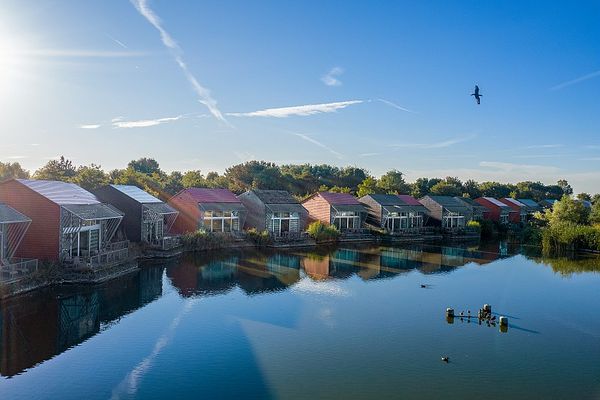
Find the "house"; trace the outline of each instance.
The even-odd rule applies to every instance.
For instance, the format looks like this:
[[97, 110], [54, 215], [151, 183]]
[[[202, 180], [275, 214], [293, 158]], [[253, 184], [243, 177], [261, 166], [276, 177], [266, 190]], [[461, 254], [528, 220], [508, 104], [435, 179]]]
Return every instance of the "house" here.
[[553, 206], [557, 201], [556, 199], [545, 199], [543, 200], [542, 200], [538, 203], [544, 210], [547, 209], [551, 209]]
[[526, 209], [530, 217], [537, 212], [539, 212], [543, 211], [543, 210], [542, 206], [532, 199], [516, 199], [520, 202], [526, 206]]
[[498, 200], [509, 206], [514, 212], [509, 216], [509, 220], [514, 223], [523, 223], [527, 221], [528, 213], [527, 207], [522, 203], [517, 200], [512, 198], [506, 197]]
[[511, 214], [515, 214], [511, 207], [496, 199], [492, 197], [481, 197], [474, 200], [477, 203], [485, 207], [487, 210], [484, 214], [484, 219], [494, 221], [501, 224], [508, 224], [511, 218]]
[[136, 243], [145, 243], [153, 245], [165, 250], [174, 248], [180, 243], [177, 239], [169, 235], [170, 229], [180, 213], [172, 207], [141, 189], [131, 185], [108, 185], [97, 190], [93, 193], [102, 201], [112, 205], [124, 213], [121, 229], [125, 232], [127, 239]]
[[455, 198], [451, 196], [446, 196], [428, 195], [419, 200], [421, 204], [427, 208], [429, 216], [429, 221], [431, 225], [441, 226], [443, 228], [447, 228], [451, 229], [464, 227], [466, 224], [468, 216], [470, 212], [466, 205]]
[[306, 210], [289, 192], [280, 190], [263, 190], [256, 189], [245, 192], [237, 197], [247, 210], [247, 216], [245, 226], [247, 228], [254, 228], [260, 231], [266, 230], [276, 237], [287, 236], [299, 234], [304, 230], [306, 225], [308, 214]]
[[94, 267], [120, 263], [127, 259], [128, 253], [125, 243], [115, 244], [111, 243], [124, 215], [115, 208], [102, 202], [91, 193], [74, 184], [55, 181], [13, 179], [0, 183], [0, 200], [31, 219], [31, 223], [16, 254], [21, 257], [73, 264], [86, 264]]
[[465, 197], [455, 197], [458, 201], [463, 203], [469, 209], [469, 213], [467, 216], [467, 220], [471, 220], [480, 221], [484, 219], [484, 214], [487, 210], [487, 208], [480, 204], [474, 201], [473, 199]]
[[17, 277], [23, 272], [30, 272], [37, 268], [37, 260], [28, 260], [15, 258], [15, 254], [31, 223], [31, 219], [5, 204], [0, 203], [0, 281]]
[[388, 233], [398, 233], [410, 230], [419, 229], [423, 227], [425, 217], [427, 214], [427, 210], [424, 206], [411, 196], [407, 195], [383, 194], [370, 194], [360, 198], [359, 201], [366, 207], [368, 214], [367, 219], [367, 223], [373, 226], [384, 230]]
[[362, 229], [367, 215], [367, 210], [363, 204], [355, 197], [347, 193], [319, 192], [314, 194], [302, 202], [302, 206], [308, 211], [309, 219], [313, 221], [318, 221], [335, 226], [342, 233], [359, 229]]
[[243, 228], [245, 221], [246, 209], [242, 203], [232, 192], [227, 189], [213, 188], [189, 188], [181, 191], [171, 198], [167, 203], [180, 213], [173, 227], [173, 231], [181, 234], [201, 230], [207, 232], [218, 232], [233, 233], [240, 232]]

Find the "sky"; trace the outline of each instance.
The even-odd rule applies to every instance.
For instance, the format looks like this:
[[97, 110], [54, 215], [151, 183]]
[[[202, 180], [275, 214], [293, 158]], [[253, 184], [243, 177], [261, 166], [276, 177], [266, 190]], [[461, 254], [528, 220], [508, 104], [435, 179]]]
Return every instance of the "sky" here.
[[[254, 159], [283, 163], [324, 163], [364, 167], [377, 177], [392, 168], [404, 172], [410, 181], [422, 176], [501, 181], [539, 180], [548, 184], [566, 178], [577, 192], [600, 193], [600, 1], [505, 1], [501, 2], [457, 1], [324, 2], [113, 0], [98, 2], [68, 0], [0, 0], [0, 161], [18, 162], [32, 171], [61, 154], [78, 164], [99, 164], [106, 169], [122, 168], [133, 158], [154, 157], [165, 171], [194, 169], [223, 172], [228, 166]], [[479, 106], [470, 94], [477, 83], [483, 96]]]

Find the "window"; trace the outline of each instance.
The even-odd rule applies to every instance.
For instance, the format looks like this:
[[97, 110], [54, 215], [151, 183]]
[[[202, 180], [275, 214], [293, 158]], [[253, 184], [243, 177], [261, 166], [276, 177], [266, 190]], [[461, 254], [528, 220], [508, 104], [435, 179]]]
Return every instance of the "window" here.
[[277, 212], [273, 213], [269, 224], [273, 233], [277, 236], [280, 236], [284, 233], [298, 233], [300, 229], [300, 225], [299, 221], [300, 217], [298, 212]]
[[230, 232], [239, 231], [239, 212], [235, 211], [205, 211], [202, 218], [201, 229], [207, 232]]
[[333, 220], [333, 225], [337, 227], [341, 231], [352, 229], [356, 229], [360, 228], [360, 216], [358, 212], [350, 211], [343, 211], [339, 212], [335, 212]]

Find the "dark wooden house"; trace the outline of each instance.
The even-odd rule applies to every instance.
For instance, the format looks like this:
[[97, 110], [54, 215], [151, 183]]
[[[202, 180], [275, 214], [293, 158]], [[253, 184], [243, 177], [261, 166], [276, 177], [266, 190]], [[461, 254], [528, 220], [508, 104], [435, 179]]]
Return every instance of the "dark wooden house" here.
[[465, 197], [455, 197], [458, 201], [463, 203], [468, 208], [469, 212], [467, 216], [467, 221], [471, 220], [480, 221], [484, 219], [484, 213], [488, 210], [484, 206], [474, 201], [473, 199]]
[[494, 221], [501, 224], [507, 224], [510, 222], [511, 216], [514, 212], [509, 206], [498, 200], [492, 197], [481, 197], [473, 200], [487, 209], [484, 213], [484, 219]]
[[459, 201], [455, 197], [449, 196], [444, 196], [428, 195], [420, 199], [420, 203], [425, 206], [428, 210], [430, 225], [440, 226], [443, 228], [451, 229], [460, 228], [466, 226], [467, 219], [469, 215], [469, 210], [465, 204]]
[[254, 228], [260, 231], [266, 230], [276, 237], [285, 236], [292, 234], [298, 234], [305, 230], [308, 214], [306, 210], [291, 194], [286, 191], [278, 190], [262, 190], [256, 189], [245, 192], [237, 197], [247, 209], [246, 228]]
[[377, 228], [382, 229], [387, 233], [399, 233], [414, 230], [418, 230], [423, 227], [427, 213], [427, 209], [415, 199], [408, 195], [382, 194], [372, 194], [361, 197], [359, 200], [366, 208], [368, 212], [367, 221], [368, 224]]
[[177, 245], [178, 241], [169, 234], [171, 227], [176, 220], [179, 212], [172, 207], [141, 189], [131, 185], [109, 185], [96, 190], [95, 194], [101, 201], [113, 205], [125, 214], [120, 228], [124, 231], [128, 240], [137, 243], [141, 242], [150, 244], [166, 250]]
[[122, 213], [112, 206], [103, 203], [93, 194], [72, 183], [53, 181], [13, 179], [0, 183], [0, 200], [31, 219], [31, 223], [16, 253], [16, 257], [33, 258], [50, 261], [98, 266], [122, 262], [127, 259], [128, 255], [126, 246], [118, 247], [111, 241], [120, 224], [123, 217]]
[[168, 203], [180, 213], [173, 227], [174, 232], [181, 234], [201, 230], [207, 232], [216, 232], [233, 233], [240, 232], [244, 226], [246, 214], [246, 209], [242, 203], [232, 192], [227, 189], [213, 188], [189, 188], [181, 191], [171, 198]]
[[314, 194], [302, 202], [303, 207], [308, 211], [309, 216], [309, 220], [318, 221], [335, 226], [340, 232], [344, 232], [362, 229], [367, 215], [367, 210], [363, 204], [355, 197], [347, 193], [319, 192]]
[[527, 221], [528, 215], [527, 206], [515, 199], [506, 197], [508, 198], [502, 198], [498, 200], [509, 206], [513, 211], [510, 215], [509, 220], [513, 223], [523, 223]]

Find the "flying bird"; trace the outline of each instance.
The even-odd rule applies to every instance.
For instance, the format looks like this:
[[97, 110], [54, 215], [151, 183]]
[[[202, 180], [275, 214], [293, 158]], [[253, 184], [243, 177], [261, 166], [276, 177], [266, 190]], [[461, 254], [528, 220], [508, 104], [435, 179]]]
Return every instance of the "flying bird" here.
[[480, 104], [480, 99], [482, 95], [479, 93], [479, 89], [478, 85], [475, 85], [474, 93], [471, 94], [471, 96], [474, 96], [477, 102], [477, 104]]

